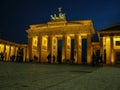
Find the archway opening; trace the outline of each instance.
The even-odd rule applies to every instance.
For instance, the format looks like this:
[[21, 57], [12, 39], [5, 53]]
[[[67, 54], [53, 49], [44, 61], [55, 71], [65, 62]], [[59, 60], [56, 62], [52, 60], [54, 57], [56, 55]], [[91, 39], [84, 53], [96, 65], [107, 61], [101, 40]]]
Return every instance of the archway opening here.
[[75, 59], [74, 58], [74, 39], [71, 39], [71, 60]]
[[58, 50], [57, 55], [57, 62], [60, 63], [61, 63], [62, 59], [62, 40], [58, 40], [58, 48], [57, 52]]
[[82, 41], [82, 63], [88, 62], [87, 61], [87, 39], [83, 38]]

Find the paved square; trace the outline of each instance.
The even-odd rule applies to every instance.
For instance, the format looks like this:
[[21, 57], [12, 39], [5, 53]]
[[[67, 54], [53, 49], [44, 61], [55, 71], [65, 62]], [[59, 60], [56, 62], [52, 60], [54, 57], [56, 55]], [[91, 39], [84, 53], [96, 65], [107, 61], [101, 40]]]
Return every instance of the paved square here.
[[53, 65], [45, 64], [27, 63], [22, 63], [4, 62], [0, 62], [0, 90], [120, 90], [120, 68], [118, 67], [106, 67], [108, 66], [102, 67], [96, 67], [80, 65]]

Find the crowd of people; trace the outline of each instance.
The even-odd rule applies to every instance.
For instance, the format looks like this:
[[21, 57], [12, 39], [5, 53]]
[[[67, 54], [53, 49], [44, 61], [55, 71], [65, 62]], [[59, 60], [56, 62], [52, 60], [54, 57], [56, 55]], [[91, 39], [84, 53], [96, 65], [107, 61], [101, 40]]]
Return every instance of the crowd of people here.
[[[7, 61], [11, 61], [15, 62], [13, 61], [19, 62], [23, 62], [23, 49], [22, 48], [18, 48], [16, 57], [15, 55], [11, 55], [9, 59], [8, 57], [9, 60]], [[0, 52], [0, 60], [2, 61], [6, 61], [7, 55], [7, 53]]]
[[55, 57], [55, 55], [52, 56], [51, 54], [48, 54], [47, 59], [49, 64], [53, 62], [54, 63], [62, 64], [60, 63], [67, 64], [74, 64], [75, 60], [75, 59], [68, 60], [67, 58], [67, 60], [63, 60], [63, 62], [61, 61], [61, 57]]
[[51, 54], [50, 53], [47, 57], [48, 61], [48, 63], [51, 63], [52, 59], [53, 58], [53, 63], [57, 62], [55, 60], [55, 56], [54, 54], [52, 58]]
[[[49, 64], [53, 63], [57, 63], [70, 64], [74, 64], [75, 63], [75, 59], [67, 60], [63, 60], [63, 62], [61, 62], [61, 58], [59, 57], [55, 57], [55, 55], [52, 56], [51, 54], [48, 54], [47, 59]], [[10, 57], [10, 61], [23, 62], [23, 49], [20, 49], [20, 47], [17, 51], [17, 56], [13, 55]], [[98, 66], [103, 65], [102, 54], [101, 56], [97, 55], [96, 56], [93, 52], [92, 57], [92, 64], [93, 66], [97, 66], [100, 65]], [[3, 61], [5, 60], [5, 56], [3, 52], [0, 52], [0, 60]], [[39, 60], [38, 59], [38, 57], [36, 56], [34, 56], [35, 61]]]

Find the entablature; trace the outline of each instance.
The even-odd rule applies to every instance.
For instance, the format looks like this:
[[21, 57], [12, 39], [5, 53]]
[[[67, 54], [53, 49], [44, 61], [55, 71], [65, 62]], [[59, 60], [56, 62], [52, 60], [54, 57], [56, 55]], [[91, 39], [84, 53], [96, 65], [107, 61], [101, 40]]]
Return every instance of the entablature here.
[[41, 34], [46, 35], [54, 35], [69, 34], [84, 34], [82, 33], [90, 34], [94, 34], [94, 30], [93, 25], [91, 20], [80, 20], [76, 21], [67, 21], [69, 22], [65, 21], [53, 21], [49, 22], [46, 24], [31, 25], [30, 24], [30, 28], [27, 30], [25, 31], [29, 34], [28, 35], [30, 34], [31, 35], [37, 35]]

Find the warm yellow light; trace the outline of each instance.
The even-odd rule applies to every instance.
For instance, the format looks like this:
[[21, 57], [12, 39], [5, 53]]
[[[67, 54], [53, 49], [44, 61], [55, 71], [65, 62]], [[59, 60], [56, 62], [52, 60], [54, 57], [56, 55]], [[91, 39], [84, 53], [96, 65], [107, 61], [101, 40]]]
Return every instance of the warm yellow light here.
[[4, 52], [4, 45], [2, 44], [0, 44], [0, 52]]
[[86, 37], [87, 37], [87, 34], [81, 34], [82, 38], [83, 36]]
[[110, 41], [110, 37], [106, 37], [106, 42], [109, 41]]
[[10, 51], [11, 56], [14, 55], [14, 48], [15, 47], [11, 46], [11, 53]]
[[114, 49], [120, 49], [120, 45], [116, 45], [116, 41], [120, 41], [120, 37], [114, 37], [113, 40], [114, 45]]
[[7, 45], [6, 48], [6, 53], [9, 53], [9, 48], [11, 47]]
[[114, 60], [115, 59], [111, 58], [111, 63], [114, 64]]
[[35, 36], [34, 35], [32, 45], [36, 47], [37, 47], [38, 43], [38, 38], [39, 37]]
[[106, 46], [106, 39], [107, 38], [103, 37], [103, 46]]
[[110, 47], [109, 44], [110, 46], [110, 37], [107, 37], [106, 40], [106, 47], [109, 51]]
[[120, 41], [120, 37], [114, 37], [114, 41]]

